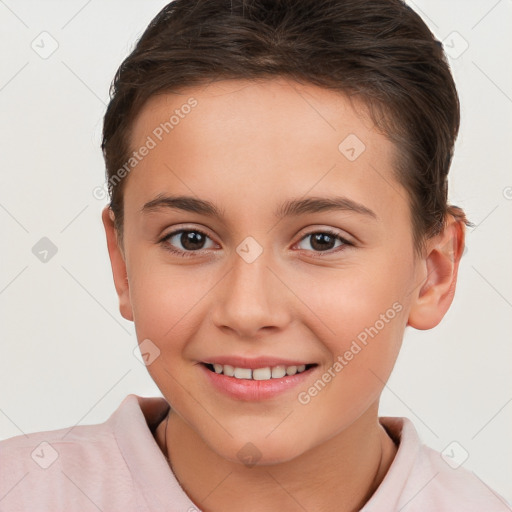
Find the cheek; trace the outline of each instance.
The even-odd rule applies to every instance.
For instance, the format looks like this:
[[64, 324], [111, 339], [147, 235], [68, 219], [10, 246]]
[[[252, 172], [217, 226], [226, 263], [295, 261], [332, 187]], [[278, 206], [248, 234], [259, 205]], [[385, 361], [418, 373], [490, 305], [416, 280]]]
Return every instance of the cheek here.
[[[404, 266], [400, 269], [392, 259], [381, 258], [378, 265], [364, 265], [364, 271], [355, 269], [343, 269], [339, 271], [339, 280], [316, 280], [316, 286], [311, 286], [308, 293], [305, 288], [299, 292], [308, 297], [308, 305], [329, 329], [321, 329], [327, 335], [321, 340], [330, 355], [321, 368], [320, 382], [316, 381], [314, 389], [304, 390], [303, 403], [308, 401], [325, 404], [317, 409], [320, 416], [332, 414], [337, 410], [336, 417], [342, 422], [361, 413], [377, 399], [393, 367], [399, 352], [407, 319], [408, 284], [410, 279]], [[318, 327], [310, 327], [318, 332]]]
[[187, 394], [183, 392], [183, 387], [187, 387], [185, 377], [190, 370], [189, 364], [183, 357], [187, 344], [198, 328], [194, 323], [200, 303], [200, 298], [207, 292], [197, 283], [191, 286], [189, 276], [182, 275], [174, 269], [172, 273], [169, 266], [156, 265], [153, 267], [146, 265], [136, 269], [136, 279], [131, 280], [130, 289], [136, 335], [142, 353], [149, 353], [150, 360], [146, 362], [146, 368], [154, 382], [171, 403], [172, 407], [177, 410], [186, 410], [190, 405], [187, 401]]
[[191, 287], [190, 277], [175, 271], [171, 273], [169, 267], [161, 265], [152, 265], [144, 264], [133, 268], [132, 277], [130, 281], [130, 296], [134, 317], [135, 326], [139, 342], [148, 338], [159, 344], [171, 339], [178, 341], [183, 334], [183, 330], [188, 320], [187, 315], [198, 301], [201, 295], [200, 287], [196, 283]]
[[[295, 287], [298, 296], [302, 297], [318, 323], [327, 328], [321, 330], [327, 334], [322, 341], [329, 346], [331, 353], [336, 355], [344, 352], [353, 340], [358, 338], [364, 343], [367, 328], [375, 334], [374, 326], [384, 338], [393, 332], [398, 333], [405, 324], [404, 314], [407, 308], [406, 303], [409, 299], [411, 277], [409, 271], [400, 266], [391, 258], [380, 257], [357, 261], [357, 266], [329, 270], [325, 273], [318, 272], [313, 276], [297, 279]], [[318, 332], [318, 326], [311, 324], [311, 328]], [[375, 264], [370, 259], [376, 259]]]

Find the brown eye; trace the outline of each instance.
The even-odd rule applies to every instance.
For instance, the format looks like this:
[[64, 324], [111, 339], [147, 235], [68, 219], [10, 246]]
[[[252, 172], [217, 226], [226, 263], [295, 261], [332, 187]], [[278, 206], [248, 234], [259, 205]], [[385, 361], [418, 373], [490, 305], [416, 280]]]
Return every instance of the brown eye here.
[[161, 241], [167, 249], [174, 253], [184, 256], [192, 255], [186, 253], [191, 253], [200, 251], [211, 247], [205, 247], [205, 243], [209, 240], [211, 240], [206, 234], [201, 231], [194, 229], [185, 230], [183, 229], [167, 234]]
[[[322, 252], [331, 251], [347, 245], [353, 245], [337, 233], [327, 230], [319, 231], [309, 233], [302, 238], [300, 243], [309, 239], [309, 242], [304, 245], [309, 245], [309, 247], [301, 247], [302, 249], [311, 250], [314, 252]], [[335, 242], [339, 242], [338, 246]]]

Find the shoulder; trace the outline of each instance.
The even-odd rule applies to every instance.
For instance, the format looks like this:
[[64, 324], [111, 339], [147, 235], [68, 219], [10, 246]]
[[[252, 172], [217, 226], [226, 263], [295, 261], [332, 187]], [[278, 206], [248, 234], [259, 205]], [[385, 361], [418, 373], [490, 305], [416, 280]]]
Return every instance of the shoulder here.
[[464, 456], [461, 447], [455, 444], [443, 454], [427, 446], [422, 443], [412, 422], [406, 418], [398, 418], [384, 417], [379, 420], [398, 446], [396, 456], [383, 481], [363, 510], [369, 512], [380, 510], [399, 510], [403, 508], [410, 512], [441, 512], [446, 511], [455, 512], [459, 510], [466, 512], [504, 512], [510, 509], [504, 498], [490, 488], [472, 472], [462, 467]]
[[510, 509], [504, 498], [491, 488], [472, 471], [462, 466], [467, 456], [463, 447], [454, 443], [441, 453], [425, 445], [421, 445], [416, 463], [410, 478], [409, 486], [412, 490], [425, 488], [423, 502], [431, 506], [433, 510], [452, 510], [459, 509], [465, 512], [479, 512], [483, 510], [487, 512], [503, 512]]
[[20, 435], [0, 442], [0, 458], [3, 469], [0, 478], [1, 483], [8, 476], [7, 467], [12, 471], [30, 471], [36, 468], [43, 470], [48, 469], [54, 465], [66, 465], [73, 461], [86, 458], [87, 453], [89, 457], [110, 449], [115, 445], [115, 440], [111, 426], [108, 421], [102, 424], [92, 425], [79, 425], [50, 431], [38, 432]]
[[128, 395], [106, 422], [94, 425], [79, 425], [52, 431], [38, 432], [14, 437], [0, 442], [0, 510], [43, 510], [60, 509], [67, 504], [73, 503], [73, 510], [96, 510], [100, 503], [105, 503], [105, 490], [117, 489], [115, 505], [133, 511], [134, 503], [129, 501], [131, 496], [128, 491], [132, 485], [130, 469], [127, 465], [119, 437], [123, 438], [124, 445], [135, 444], [135, 438], [144, 435], [151, 436], [136, 395]]
[[84, 501], [94, 502], [95, 487], [102, 482], [108, 486], [112, 479], [117, 480], [122, 473], [127, 472], [126, 467], [116, 445], [116, 440], [108, 422], [99, 425], [79, 426], [51, 431], [33, 433], [19, 436], [0, 442], [0, 498], [0, 510], [49, 510], [76, 500], [89, 511], [88, 505]]

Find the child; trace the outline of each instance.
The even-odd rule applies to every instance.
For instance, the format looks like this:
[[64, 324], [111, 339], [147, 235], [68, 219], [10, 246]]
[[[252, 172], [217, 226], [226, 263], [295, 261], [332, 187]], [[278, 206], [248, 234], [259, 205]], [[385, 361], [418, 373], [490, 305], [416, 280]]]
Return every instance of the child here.
[[429, 329], [441, 322], [453, 299], [467, 221], [462, 210], [447, 203], [447, 175], [459, 126], [459, 100], [442, 48], [419, 17], [400, 0], [202, 0], [175, 0], [158, 14], [116, 74], [105, 119], [102, 144], [111, 201], [102, 214], [121, 315], [134, 323], [143, 359], [165, 399], [129, 395], [105, 423], [21, 436], [0, 443], [0, 510], [215, 511], [496, 511], [509, 510], [505, 502], [466, 469], [453, 467], [433, 450], [422, 445], [409, 418], [378, 417], [379, 398], [399, 352], [405, 328]]

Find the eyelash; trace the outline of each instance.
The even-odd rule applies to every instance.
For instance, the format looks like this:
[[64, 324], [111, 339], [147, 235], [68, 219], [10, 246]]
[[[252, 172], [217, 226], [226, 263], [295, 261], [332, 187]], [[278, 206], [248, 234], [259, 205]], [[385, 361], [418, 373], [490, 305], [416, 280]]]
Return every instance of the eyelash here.
[[[163, 245], [164, 249], [180, 257], [193, 257], [195, 253], [199, 253], [203, 250], [191, 251], [184, 251], [175, 249], [168, 242], [167, 240], [180, 233], [189, 232], [199, 233], [205, 237], [210, 238], [208, 235], [199, 229], [182, 229], [174, 231], [164, 236], [159, 242]], [[317, 253], [315, 257], [321, 257], [325, 254], [329, 255], [344, 250], [348, 246], [354, 246], [354, 244], [344, 238], [339, 234], [329, 229], [324, 229], [307, 233], [298, 241], [300, 242], [306, 238], [315, 234], [327, 234], [340, 241], [343, 245], [327, 251], [307, 251]]]

